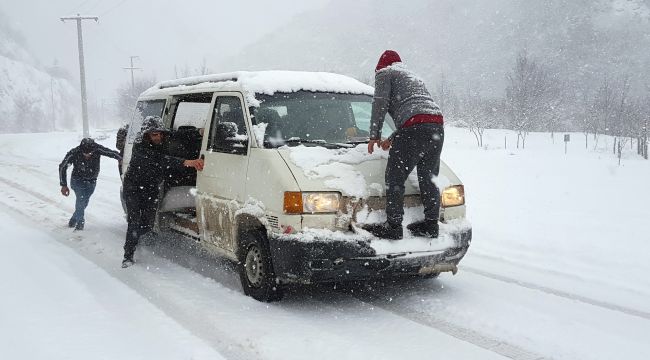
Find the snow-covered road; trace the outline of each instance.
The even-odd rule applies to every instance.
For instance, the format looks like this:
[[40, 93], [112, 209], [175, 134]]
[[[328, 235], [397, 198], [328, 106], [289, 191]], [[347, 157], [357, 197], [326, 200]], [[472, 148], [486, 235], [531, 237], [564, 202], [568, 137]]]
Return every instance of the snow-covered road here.
[[[220, 356], [230, 359], [348, 359], [456, 358], [467, 359], [647, 359], [650, 355], [650, 307], [646, 257], [650, 246], [610, 250], [628, 256], [625, 268], [619, 266], [615, 257], [592, 262], [616, 243], [639, 246], [639, 239], [628, 240], [631, 226], [638, 226], [635, 216], [618, 218], [620, 239], [598, 238], [597, 229], [587, 233], [598, 242], [578, 255], [579, 246], [557, 246], [557, 240], [571, 239], [570, 227], [580, 228], [596, 219], [586, 203], [583, 215], [567, 226], [558, 224], [561, 236], [547, 230], [545, 243], [505, 237], [525, 232], [518, 226], [477, 232], [474, 244], [456, 276], [443, 274], [439, 279], [375, 285], [358, 289], [336, 290], [324, 287], [292, 290], [281, 303], [262, 304], [243, 295], [231, 263], [194, 252], [192, 246], [179, 246], [171, 240], [140, 249], [136, 266], [125, 270], [119, 268], [126, 225], [119, 199], [119, 180], [115, 161], [102, 160], [102, 171], [87, 213], [86, 230], [74, 233], [66, 227], [75, 199], [60, 196], [56, 166], [67, 150], [79, 141], [76, 133], [0, 135], [0, 222], [5, 230], [0, 242], [2, 247], [0, 281], [7, 295], [0, 298], [0, 358], [29, 358], [214, 359]], [[493, 185], [489, 194], [480, 181], [487, 182], [482, 164], [468, 165], [490, 155], [498, 171], [490, 176], [506, 178], [509, 169], [499, 172], [499, 157], [511, 157], [473, 149], [460, 129], [446, 138], [462, 140], [446, 144], [445, 152], [458, 156], [453, 165], [468, 187], [470, 216], [478, 230], [484, 230], [489, 222], [498, 222], [503, 209], [513, 201], [493, 202], [504, 192], [526, 191], [516, 184], [536, 181], [552, 183], [554, 172], [542, 179], [523, 170], [521, 179], [509, 178], [507, 191]], [[523, 204], [517, 216], [530, 212], [532, 216], [547, 215], [557, 205]], [[541, 187], [532, 200], [555, 196], [558, 189]], [[633, 169], [648, 178], [647, 162]], [[631, 231], [649, 240], [648, 232], [640, 227]], [[535, 227], [528, 238], [541, 239]], [[636, 279], [625, 275], [636, 269]], [[594, 178], [596, 189], [604, 182]], [[110, 147], [114, 137], [102, 142]], [[648, 190], [639, 197], [647, 200]]]

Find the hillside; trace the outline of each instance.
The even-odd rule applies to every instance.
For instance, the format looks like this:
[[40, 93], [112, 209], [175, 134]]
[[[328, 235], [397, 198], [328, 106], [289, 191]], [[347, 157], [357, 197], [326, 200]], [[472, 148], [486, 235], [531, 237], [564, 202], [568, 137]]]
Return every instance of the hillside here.
[[79, 93], [69, 80], [61, 77], [62, 71], [54, 67], [47, 69], [38, 63], [28, 50], [26, 46], [26, 41], [19, 32], [11, 27], [8, 20], [4, 14], [0, 13], [0, 115], [0, 132], [23, 132], [50, 131], [54, 129], [68, 129], [78, 122]]
[[483, 92], [503, 93], [506, 73], [512, 69], [517, 54], [524, 50], [558, 74], [558, 81], [572, 82], [571, 91], [601, 82], [604, 70], [614, 79], [627, 73], [647, 77], [650, 67], [650, 54], [645, 51], [650, 43], [647, 5], [642, 0], [552, 0], [541, 2], [522, 2], [510, 0], [479, 1], [473, 0], [412, 0], [407, 7], [398, 2], [361, 0], [353, 2], [333, 0], [323, 10], [304, 14], [248, 47], [240, 54], [223, 62], [220, 69], [278, 69], [335, 71], [353, 76], [367, 82], [372, 80], [374, 66], [382, 50], [392, 48], [401, 53], [405, 62], [428, 82], [438, 83], [443, 74], [458, 91], [479, 89]]

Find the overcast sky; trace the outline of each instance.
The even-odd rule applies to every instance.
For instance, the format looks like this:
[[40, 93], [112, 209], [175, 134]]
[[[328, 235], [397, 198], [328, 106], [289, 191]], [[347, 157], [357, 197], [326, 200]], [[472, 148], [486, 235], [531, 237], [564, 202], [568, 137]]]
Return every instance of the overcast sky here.
[[159, 80], [174, 78], [174, 65], [181, 69], [185, 67], [199, 68], [205, 58], [208, 67], [215, 73], [223, 70], [213, 67], [223, 57], [235, 54], [245, 45], [274, 30], [302, 12], [316, 10], [323, 7], [328, 0], [234, 0], [228, 1], [207, 0], [6, 0], [0, 5], [15, 27], [24, 34], [33, 53], [42, 64], [49, 66], [56, 60], [78, 78], [78, 62], [76, 21], [61, 22], [60, 17], [73, 16], [79, 13], [83, 16], [99, 16], [99, 23], [89, 20], [83, 21], [83, 29], [88, 95], [107, 99], [115, 97], [115, 87], [130, 80], [130, 72], [121, 68], [130, 66], [129, 56], [139, 56], [133, 64], [144, 69], [135, 75], [155, 76]]

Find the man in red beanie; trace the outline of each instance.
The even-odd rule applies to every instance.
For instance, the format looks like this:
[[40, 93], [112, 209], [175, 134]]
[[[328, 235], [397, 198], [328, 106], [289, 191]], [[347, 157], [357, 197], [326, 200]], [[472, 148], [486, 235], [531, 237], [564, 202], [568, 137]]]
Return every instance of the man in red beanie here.
[[[370, 127], [370, 139], [367, 152], [373, 153], [375, 145], [387, 148], [392, 145], [385, 174], [386, 192], [386, 207], [387, 221], [379, 224], [368, 224], [362, 227], [377, 237], [397, 240], [402, 239], [403, 201], [406, 179], [416, 166], [422, 202], [424, 206], [425, 220], [406, 226], [415, 236], [438, 237], [440, 191], [433, 180], [439, 174], [440, 158], [444, 138], [443, 117], [439, 108], [434, 102], [423, 81], [404, 66], [398, 53], [392, 50], [386, 50], [381, 56], [376, 68], [375, 86]], [[380, 135], [386, 113], [391, 115], [397, 129], [390, 138], [382, 143]]]

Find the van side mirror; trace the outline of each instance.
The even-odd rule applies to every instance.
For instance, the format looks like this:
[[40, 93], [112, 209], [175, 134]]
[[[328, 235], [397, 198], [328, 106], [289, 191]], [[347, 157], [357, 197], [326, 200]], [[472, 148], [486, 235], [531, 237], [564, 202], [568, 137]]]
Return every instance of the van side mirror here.
[[215, 131], [215, 144], [217, 148], [223, 152], [227, 152], [237, 154], [246, 154], [248, 146], [248, 136], [238, 134], [238, 128], [236, 123], [232, 122], [224, 122], [217, 124]]
[[217, 124], [216, 131], [217, 138], [220, 139], [234, 138], [237, 134], [238, 129], [236, 124], [232, 122], [224, 122]]

